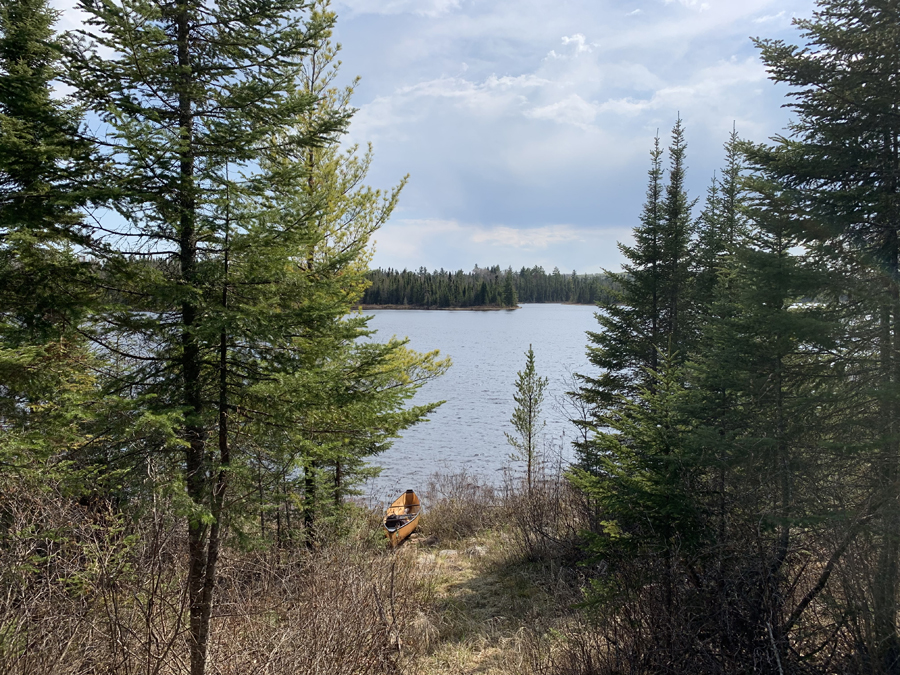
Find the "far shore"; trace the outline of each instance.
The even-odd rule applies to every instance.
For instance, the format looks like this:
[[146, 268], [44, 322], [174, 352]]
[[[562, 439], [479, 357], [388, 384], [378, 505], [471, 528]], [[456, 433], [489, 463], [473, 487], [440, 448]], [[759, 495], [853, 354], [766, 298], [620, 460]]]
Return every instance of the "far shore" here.
[[364, 304], [355, 306], [355, 309], [368, 310], [427, 310], [450, 311], [512, 311], [521, 308], [519, 305], [512, 307], [482, 306], [460, 307], [419, 306], [417, 305], [393, 305], [389, 304], [383, 305]]
[[[461, 307], [450, 307], [407, 305], [386, 304], [382, 305], [370, 304], [355, 305], [354, 309], [361, 310], [425, 310], [448, 311], [509, 311], [520, 309], [521, 305], [513, 307], [481, 306]], [[597, 303], [554, 302], [553, 302], [548, 302], [544, 303], [523, 303], [526, 304], [556, 304], [586, 306], [596, 306]]]

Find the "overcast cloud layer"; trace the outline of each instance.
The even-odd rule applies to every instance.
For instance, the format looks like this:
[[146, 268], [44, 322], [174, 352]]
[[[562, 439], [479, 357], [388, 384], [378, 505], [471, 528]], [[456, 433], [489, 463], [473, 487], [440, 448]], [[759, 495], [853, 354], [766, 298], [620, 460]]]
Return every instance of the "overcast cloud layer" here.
[[[702, 197], [722, 158], [722, 145], [734, 123], [742, 136], [759, 142], [781, 131], [789, 117], [782, 107], [786, 90], [769, 82], [749, 36], [783, 38], [796, 44], [800, 38], [790, 19], [812, 15], [813, 0], [332, 0], [339, 16], [335, 36], [342, 44], [343, 78], [362, 77], [354, 101], [359, 110], [351, 127], [349, 141], [374, 144], [375, 162], [369, 178], [374, 187], [389, 187], [409, 172], [411, 178], [390, 223], [378, 234], [375, 267], [467, 269], [480, 265], [559, 267], [563, 271], [593, 272], [618, 266], [621, 259], [615, 242], [629, 239], [643, 201], [649, 152], [657, 129], [665, 141], [679, 112], [687, 129], [690, 195]], [[61, 26], [73, 27], [78, 17], [67, 11]], [[65, 11], [66, 0], [53, 2]]]
[[621, 259], [615, 241], [628, 239], [642, 205], [651, 144], [658, 128], [665, 141], [679, 111], [687, 129], [690, 193], [702, 197], [711, 177], [722, 161], [721, 147], [734, 123], [743, 137], [761, 141], [779, 132], [789, 119], [783, 105], [785, 90], [770, 83], [749, 37], [777, 37], [796, 43], [800, 38], [790, 19], [812, 15], [813, 0], [555, 0], [334, 0], [339, 16], [336, 38], [343, 44], [343, 72], [363, 77], [354, 102], [360, 108], [350, 131], [353, 141], [374, 143], [376, 164], [370, 177], [375, 186], [387, 186], [408, 172], [412, 176], [391, 222], [379, 233], [375, 266], [470, 269], [475, 265], [539, 265], [583, 272], [618, 266]]

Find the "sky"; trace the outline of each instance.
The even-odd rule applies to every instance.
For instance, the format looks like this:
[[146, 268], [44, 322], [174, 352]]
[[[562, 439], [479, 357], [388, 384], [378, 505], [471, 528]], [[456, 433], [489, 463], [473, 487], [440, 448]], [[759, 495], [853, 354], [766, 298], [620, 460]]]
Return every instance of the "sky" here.
[[[770, 82], [750, 37], [777, 38], [796, 44], [802, 40], [791, 18], [811, 16], [814, 0], [331, 0], [338, 17], [334, 37], [341, 45], [341, 79], [361, 78], [352, 101], [357, 109], [345, 143], [372, 144], [375, 158], [367, 180], [375, 188], [390, 188], [408, 173], [409, 179], [391, 220], [377, 233], [373, 267], [471, 269], [475, 266], [534, 266], [583, 273], [617, 268], [622, 259], [616, 242], [628, 242], [643, 202], [653, 138], [659, 132], [664, 145], [679, 114], [687, 131], [689, 196], [703, 198], [713, 174], [724, 163], [722, 146], [734, 125], [742, 137], [761, 142], [781, 132], [789, 120], [784, 87]], [[79, 18], [69, 8], [74, 0], [53, 0], [64, 12], [61, 28], [74, 28]]]
[[643, 204], [651, 145], [658, 130], [665, 144], [679, 113], [687, 130], [689, 194], [702, 200], [713, 174], [723, 163], [722, 146], [734, 124], [742, 137], [761, 142], [782, 131], [790, 116], [783, 106], [787, 89], [770, 82], [750, 37], [777, 38], [796, 44], [802, 40], [791, 18], [812, 16], [813, 0], [332, 0], [339, 17], [334, 37], [342, 44], [342, 72], [362, 77], [353, 101], [359, 109], [349, 132], [354, 143], [372, 143], [376, 160], [368, 178], [374, 187], [388, 187], [408, 173], [410, 178], [391, 220], [378, 234], [373, 266], [469, 270], [475, 265], [559, 267], [563, 271], [593, 272], [617, 268], [622, 259], [616, 241], [628, 241]]

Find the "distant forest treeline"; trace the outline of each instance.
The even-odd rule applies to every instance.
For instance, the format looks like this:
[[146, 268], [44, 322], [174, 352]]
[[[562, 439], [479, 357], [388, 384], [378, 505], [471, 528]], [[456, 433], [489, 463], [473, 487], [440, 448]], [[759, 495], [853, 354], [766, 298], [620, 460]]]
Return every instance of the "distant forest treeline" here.
[[362, 298], [363, 305], [394, 305], [435, 308], [496, 307], [514, 307], [518, 302], [533, 303], [559, 302], [584, 304], [593, 304], [609, 297], [611, 285], [609, 278], [602, 274], [563, 274], [557, 267], [549, 274], [540, 266], [514, 271], [510, 268], [504, 271], [497, 265], [487, 268], [476, 267], [471, 272], [438, 270], [430, 272], [423, 266], [416, 271], [386, 269], [370, 270], [367, 277], [371, 284]]

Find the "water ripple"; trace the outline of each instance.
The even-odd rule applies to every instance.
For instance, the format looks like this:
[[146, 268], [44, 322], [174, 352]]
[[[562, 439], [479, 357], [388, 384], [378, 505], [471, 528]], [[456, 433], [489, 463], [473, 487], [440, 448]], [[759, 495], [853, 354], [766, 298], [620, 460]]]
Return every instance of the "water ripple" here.
[[568, 373], [590, 371], [586, 357], [586, 330], [597, 330], [593, 306], [529, 304], [516, 311], [477, 312], [455, 311], [373, 310], [370, 326], [378, 331], [376, 339], [386, 340], [393, 335], [409, 337], [411, 347], [420, 351], [439, 350], [453, 359], [453, 366], [445, 376], [424, 386], [412, 402], [417, 403], [446, 399], [446, 403], [431, 415], [431, 421], [409, 429], [390, 449], [374, 461], [385, 468], [381, 476], [366, 487], [369, 494], [388, 494], [424, 485], [425, 479], [437, 469], [456, 471], [464, 469], [492, 481], [509, 463], [510, 448], [503, 433], [513, 431], [509, 421], [515, 405], [513, 399], [517, 371], [523, 369], [527, 347], [533, 345], [537, 372], [550, 380], [544, 405], [545, 443], [561, 449], [565, 458], [572, 457], [568, 445], [575, 432], [556, 402], [570, 386]]

